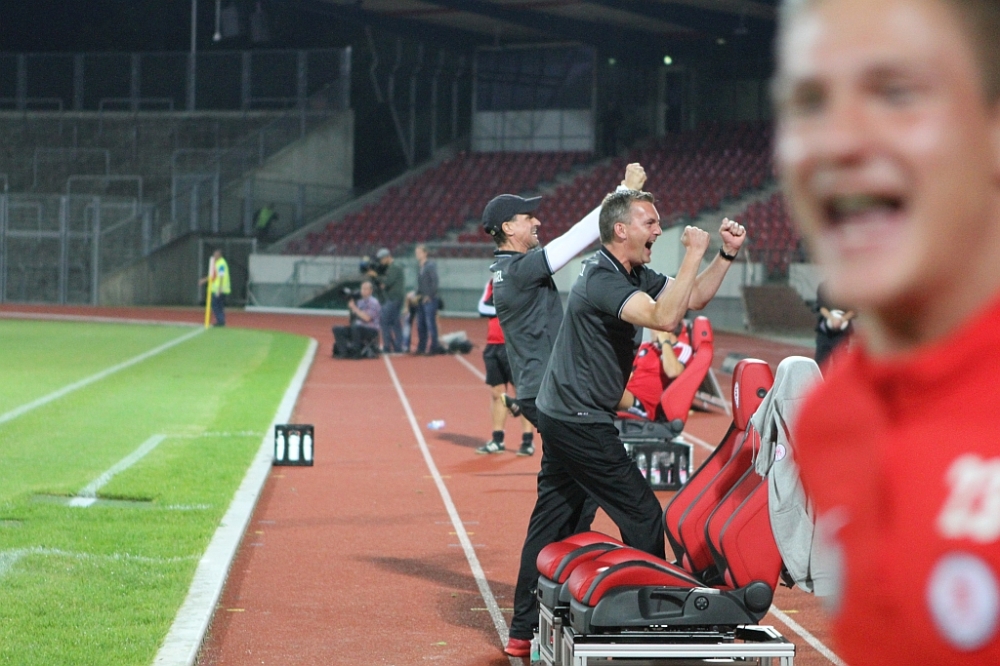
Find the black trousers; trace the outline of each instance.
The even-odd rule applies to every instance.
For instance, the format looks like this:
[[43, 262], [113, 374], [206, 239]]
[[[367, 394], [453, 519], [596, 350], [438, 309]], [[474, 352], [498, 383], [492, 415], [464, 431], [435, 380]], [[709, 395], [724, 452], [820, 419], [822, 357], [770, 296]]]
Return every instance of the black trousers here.
[[510, 633], [513, 638], [530, 639], [538, 622], [536, 590], [538, 575], [536, 563], [538, 554], [545, 546], [574, 534], [590, 498], [596, 502], [618, 526], [625, 544], [662, 558], [666, 555], [662, 507], [649, 485], [625, 451], [616, 428], [611, 424], [582, 424], [560, 421], [538, 411], [538, 424], [543, 442], [541, 469], [538, 476], [536, 504], [532, 513], [523, 547], [514, 601], [514, 612]]

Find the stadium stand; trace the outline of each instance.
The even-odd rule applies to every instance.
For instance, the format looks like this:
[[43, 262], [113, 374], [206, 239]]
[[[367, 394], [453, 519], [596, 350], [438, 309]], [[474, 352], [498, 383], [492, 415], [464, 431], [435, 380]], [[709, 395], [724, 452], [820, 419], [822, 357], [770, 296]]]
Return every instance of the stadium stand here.
[[759, 188], [770, 179], [770, 159], [771, 127], [761, 123], [743, 123], [736, 125], [708, 123], [693, 131], [669, 135], [644, 148], [633, 150], [625, 157], [616, 158], [568, 184], [559, 187], [544, 199], [537, 215], [544, 223], [540, 230], [541, 240], [546, 242], [558, 236], [596, 206], [612, 184], [616, 184], [626, 163], [638, 162], [644, 166], [650, 187], [657, 197], [657, 207], [665, 223], [671, 223], [683, 218], [694, 219], [700, 211], [718, 208], [725, 199], [737, 197], [748, 190]]
[[[519, 153], [462, 153], [390, 190], [376, 202], [285, 246], [284, 254], [366, 254], [383, 245], [393, 248], [413, 242], [441, 239], [477, 218], [487, 198], [499, 192], [531, 193], [588, 160], [590, 154], [577, 152]], [[590, 211], [619, 179], [626, 163], [640, 162], [656, 187], [659, 211], [666, 221], [696, 217], [701, 210], [718, 208], [723, 201], [764, 185], [770, 178], [771, 127], [763, 123], [720, 124], [709, 122], [692, 131], [669, 135], [648, 146], [600, 164], [547, 192], [537, 216], [545, 222], [538, 233], [543, 243], [555, 238]], [[438, 256], [479, 256], [487, 239], [477, 227], [457, 234], [455, 245], [439, 248]]]
[[554, 181], [557, 176], [588, 160], [590, 154], [579, 152], [522, 153], [467, 153], [463, 152], [398, 187], [391, 187], [383, 197], [359, 211], [346, 215], [342, 220], [329, 222], [325, 228], [289, 243], [283, 252], [287, 254], [307, 254], [334, 253], [345, 255], [370, 253], [382, 245], [393, 248], [410, 243], [444, 237], [447, 232], [459, 229], [471, 218], [478, 217], [485, 202], [486, 193], [503, 191], [522, 193], [534, 191], [543, 183]]
[[780, 279], [788, 276], [789, 263], [796, 261], [807, 261], [802, 241], [795, 230], [780, 191], [764, 201], [752, 203], [745, 212], [737, 216], [738, 221], [752, 231], [749, 247], [749, 255], [751, 259], [764, 265], [769, 279]]

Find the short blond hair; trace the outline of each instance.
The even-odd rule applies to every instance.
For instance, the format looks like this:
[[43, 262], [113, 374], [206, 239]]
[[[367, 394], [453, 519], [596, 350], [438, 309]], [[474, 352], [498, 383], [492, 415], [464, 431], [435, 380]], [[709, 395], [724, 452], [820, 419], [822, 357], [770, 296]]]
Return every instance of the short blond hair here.
[[606, 196], [602, 203], [599, 219], [600, 242], [607, 245], [614, 237], [614, 225], [620, 222], [628, 224], [630, 220], [631, 208], [632, 203], [636, 201], [644, 201], [655, 204], [655, 197], [649, 192], [628, 189], [614, 192]]

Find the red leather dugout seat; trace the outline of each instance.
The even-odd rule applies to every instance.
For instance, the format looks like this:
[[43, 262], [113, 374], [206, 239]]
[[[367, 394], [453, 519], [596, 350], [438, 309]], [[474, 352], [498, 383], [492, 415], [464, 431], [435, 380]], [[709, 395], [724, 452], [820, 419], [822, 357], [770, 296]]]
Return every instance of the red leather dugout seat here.
[[[669, 426], [673, 436], [679, 435], [683, 430], [696, 394], [709, 371], [714, 357], [714, 337], [709, 318], [699, 315], [689, 327], [684, 326], [677, 340], [689, 344], [692, 348], [692, 355], [681, 374], [668, 384], [661, 395], [659, 402], [665, 421]], [[627, 412], [618, 412], [618, 419], [639, 421], [640, 417]]]
[[[536, 562], [539, 571], [538, 596], [541, 603], [551, 608], [565, 606], [570, 600], [569, 579], [576, 569], [585, 563], [604, 558], [615, 550], [622, 549], [634, 559], [640, 559], [656, 565], [664, 576], [687, 576], [699, 584], [705, 582], [698, 576], [711, 569], [712, 555], [704, 535], [704, 526], [713, 508], [707, 503], [713, 498], [722, 499], [741, 475], [732, 480], [737, 465], [743, 464], [742, 473], [751, 467], [749, 453], [742, 455], [750, 419], [773, 382], [773, 374], [765, 362], [753, 358], [739, 361], [733, 375], [733, 407], [734, 421], [722, 442], [675, 496], [665, 510], [664, 521], [667, 538], [678, 557], [676, 565], [625, 547], [620, 540], [595, 532], [579, 534], [549, 545], [541, 550]], [[681, 536], [688, 518], [687, 510], [693, 503], [697, 506], [690, 518], [692, 527], [697, 526], [702, 536], [698, 539], [698, 530], [689, 528], [688, 543], [683, 545]], [[702, 562], [707, 558], [709, 563], [699, 573], [689, 566], [692, 560], [687, 549], [697, 553], [695, 560]]]

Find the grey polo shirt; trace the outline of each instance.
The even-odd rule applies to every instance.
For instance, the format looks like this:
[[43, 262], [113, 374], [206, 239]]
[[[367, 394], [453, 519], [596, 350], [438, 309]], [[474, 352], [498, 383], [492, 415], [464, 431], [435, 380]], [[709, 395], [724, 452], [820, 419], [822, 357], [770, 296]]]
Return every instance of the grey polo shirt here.
[[540, 247], [526, 253], [495, 251], [495, 263], [490, 268], [493, 273], [494, 303], [505, 338], [507, 351], [518, 398], [534, 398], [537, 394], [563, 315], [562, 301], [552, 277], [545, 253]]
[[585, 262], [583, 271], [574, 284], [567, 305], [567, 312], [555, 343], [548, 369], [544, 376], [536, 402], [538, 409], [552, 418], [579, 423], [611, 423], [629, 376], [640, 338], [641, 328], [620, 319], [625, 302], [640, 290], [656, 299], [668, 284], [668, 278], [644, 266], [637, 266], [629, 273], [605, 248], [601, 248], [594, 256]]

